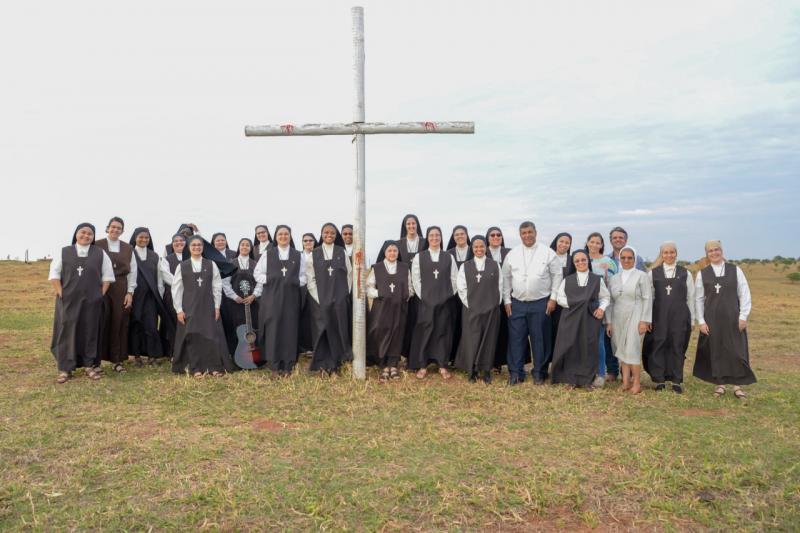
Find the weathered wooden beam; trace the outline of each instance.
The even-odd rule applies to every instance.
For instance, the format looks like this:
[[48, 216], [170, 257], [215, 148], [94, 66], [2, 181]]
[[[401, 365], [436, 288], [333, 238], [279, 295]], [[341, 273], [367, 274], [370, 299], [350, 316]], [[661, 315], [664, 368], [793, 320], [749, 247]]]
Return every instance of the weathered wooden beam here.
[[382, 122], [303, 124], [299, 125], [290, 124], [274, 125], [245, 126], [245, 136], [314, 136], [337, 135], [372, 134], [434, 134], [438, 133], [447, 134], [474, 134], [474, 122], [457, 121], [435, 122], [410, 122], [388, 123]]

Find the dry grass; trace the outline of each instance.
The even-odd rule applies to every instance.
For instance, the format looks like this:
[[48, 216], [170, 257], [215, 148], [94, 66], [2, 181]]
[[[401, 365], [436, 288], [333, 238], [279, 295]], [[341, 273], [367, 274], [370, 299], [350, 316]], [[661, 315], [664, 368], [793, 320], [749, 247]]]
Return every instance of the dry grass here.
[[623, 396], [614, 387], [591, 393], [567, 391], [559, 387], [470, 385], [461, 376], [444, 384], [436, 376], [421, 383], [411, 377], [388, 385], [354, 382], [345, 376], [324, 381], [301, 373], [285, 380], [272, 379], [266, 372], [239, 373], [217, 379], [194, 380], [170, 374], [165, 366], [114, 375], [95, 383], [81, 377], [63, 386], [54, 385], [55, 365], [48, 351], [53, 299], [46, 281], [46, 264], [1, 263], [0, 268], [0, 373], [4, 382], [0, 396], [0, 530], [259, 530], [263, 529], [536, 531], [555, 529], [610, 531], [631, 530], [800, 529], [800, 390], [796, 384], [800, 373], [800, 285], [790, 285], [783, 272], [767, 264], [745, 268], [755, 297], [750, 333], [753, 365], [759, 378], [746, 403], [711, 397], [709, 386], [689, 378], [684, 396], [648, 391], [638, 397]]

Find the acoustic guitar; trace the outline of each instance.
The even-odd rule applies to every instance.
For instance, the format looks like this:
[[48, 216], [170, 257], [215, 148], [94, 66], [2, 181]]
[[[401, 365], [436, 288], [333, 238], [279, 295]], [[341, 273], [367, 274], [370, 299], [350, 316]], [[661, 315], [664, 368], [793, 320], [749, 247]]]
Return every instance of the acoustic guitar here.
[[[257, 336], [252, 324], [250, 303], [244, 304], [246, 322], [236, 327], [237, 344], [234, 356], [235, 363], [242, 369], [255, 369], [261, 367], [265, 363], [256, 344]], [[238, 285], [242, 297], [246, 297], [250, 295], [253, 289], [250, 281], [246, 279], [242, 279]]]

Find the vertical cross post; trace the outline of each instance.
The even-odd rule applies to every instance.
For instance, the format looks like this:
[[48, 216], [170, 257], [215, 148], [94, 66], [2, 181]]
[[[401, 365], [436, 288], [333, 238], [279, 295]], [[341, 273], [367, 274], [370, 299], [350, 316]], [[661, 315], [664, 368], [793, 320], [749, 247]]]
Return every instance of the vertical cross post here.
[[[354, 140], [356, 155], [355, 214], [353, 237], [353, 329], [352, 333], [353, 361], [353, 376], [358, 379], [366, 379], [366, 297], [365, 293], [366, 279], [366, 270], [364, 249], [366, 220], [365, 205], [365, 134], [356, 132]], [[365, 59], [364, 44], [364, 20], [363, 7], [358, 6], [351, 9], [354, 52], [353, 60], [355, 95], [353, 117], [353, 123], [365, 123], [364, 70]]]

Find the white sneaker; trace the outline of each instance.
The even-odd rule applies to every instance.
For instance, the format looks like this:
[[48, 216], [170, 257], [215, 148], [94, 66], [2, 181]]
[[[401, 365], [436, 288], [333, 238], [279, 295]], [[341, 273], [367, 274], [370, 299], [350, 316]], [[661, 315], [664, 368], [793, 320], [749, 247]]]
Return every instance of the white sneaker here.
[[599, 376], [596, 376], [592, 384], [593, 387], [597, 388], [601, 388], [604, 386], [605, 382], [605, 378], [601, 376], [597, 375]]

